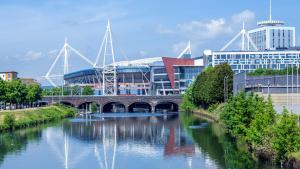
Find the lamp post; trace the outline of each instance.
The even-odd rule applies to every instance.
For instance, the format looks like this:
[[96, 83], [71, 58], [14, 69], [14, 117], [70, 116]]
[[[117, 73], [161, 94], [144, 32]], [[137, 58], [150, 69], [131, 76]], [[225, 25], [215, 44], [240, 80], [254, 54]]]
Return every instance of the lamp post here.
[[223, 81], [224, 83], [224, 101], [226, 102], [228, 98], [228, 89], [227, 82], [228, 76], [225, 76]]

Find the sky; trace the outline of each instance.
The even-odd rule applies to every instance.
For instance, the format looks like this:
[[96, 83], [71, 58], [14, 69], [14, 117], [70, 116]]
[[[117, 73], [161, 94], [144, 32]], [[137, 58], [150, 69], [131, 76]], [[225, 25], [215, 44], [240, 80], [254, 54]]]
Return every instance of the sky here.
[[[47, 72], [59, 51], [62, 47], [66, 38], [71, 46], [79, 51], [90, 60], [95, 61], [106, 28], [107, 20], [110, 19], [114, 46], [115, 50], [116, 61], [162, 56], [175, 57], [182, 51], [190, 39], [192, 46], [192, 53], [194, 57], [201, 56], [204, 49], [220, 50], [242, 27], [244, 21], [247, 29], [255, 28], [257, 21], [269, 19], [269, 0], [150, 0], [43, 0], [0, 0], [0, 71], [8, 71], [13, 70], [19, 72], [20, 77], [30, 77], [35, 78], [42, 82], [42, 78]], [[287, 26], [300, 27], [299, 16], [297, 12], [300, 5], [300, 0], [273, 0], [273, 19], [285, 21]], [[89, 68], [89, 65], [74, 54], [70, 54], [70, 71]], [[63, 65], [62, 59], [54, 68], [54, 74], [61, 74]], [[300, 36], [296, 40], [298, 46], [300, 43]], [[296, 37], [300, 31], [296, 29]]]

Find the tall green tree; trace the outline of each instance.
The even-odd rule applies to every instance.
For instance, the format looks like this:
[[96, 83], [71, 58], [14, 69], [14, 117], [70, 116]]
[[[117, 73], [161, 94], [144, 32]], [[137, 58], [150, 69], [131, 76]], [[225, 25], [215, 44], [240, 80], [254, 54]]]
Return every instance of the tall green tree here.
[[230, 95], [232, 95], [233, 85], [233, 72], [230, 66], [226, 63], [215, 66], [214, 68], [210, 67], [201, 72], [194, 83], [194, 85], [192, 90], [193, 96], [193, 98], [196, 104], [201, 104], [205, 106], [209, 106], [209, 105], [217, 103], [224, 102], [225, 98], [229, 98]]
[[0, 102], [4, 102], [6, 99], [5, 100], [6, 92], [6, 85], [5, 81], [4, 81], [0, 79]]
[[12, 81], [7, 83], [7, 89], [6, 96], [7, 100], [10, 104], [10, 106], [15, 103], [16, 107], [21, 103], [25, 101], [27, 92], [26, 87], [26, 85], [19, 80], [14, 80]]
[[31, 104], [38, 101], [40, 99], [41, 99], [42, 94], [42, 90], [39, 84], [31, 84], [27, 86], [27, 90], [26, 101], [28, 104]]

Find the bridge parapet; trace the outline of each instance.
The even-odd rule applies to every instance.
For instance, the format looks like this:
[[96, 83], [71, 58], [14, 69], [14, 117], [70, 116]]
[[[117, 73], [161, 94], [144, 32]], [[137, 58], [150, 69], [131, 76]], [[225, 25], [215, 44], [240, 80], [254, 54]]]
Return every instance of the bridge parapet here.
[[181, 96], [47, 96], [42, 98], [42, 102], [47, 102], [48, 104], [61, 103], [72, 105], [72, 106], [77, 108], [81, 105], [87, 103], [94, 103], [98, 104], [102, 109], [106, 104], [113, 103], [119, 103], [124, 105], [126, 110], [128, 111], [128, 107], [133, 104], [136, 103], [148, 103], [151, 107], [151, 111], [154, 111], [156, 106], [159, 104], [166, 103], [171, 103], [176, 105], [179, 106], [181, 102], [182, 98]]

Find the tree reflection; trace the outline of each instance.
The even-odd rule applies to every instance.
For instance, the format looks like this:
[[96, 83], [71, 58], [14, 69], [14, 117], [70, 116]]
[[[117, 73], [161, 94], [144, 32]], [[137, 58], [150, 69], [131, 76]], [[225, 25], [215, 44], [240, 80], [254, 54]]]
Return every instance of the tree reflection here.
[[[182, 114], [180, 118], [184, 126], [184, 127], [202, 152], [203, 153], [209, 155], [217, 163], [224, 168], [243, 169], [275, 168], [269, 165], [255, 162], [247, 151], [242, 145], [239, 145], [239, 149], [235, 140], [231, 138], [219, 124], [215, 123], [209, 123], [205, 120], [196, 117], [191, 114]], [[207, 127], [197, 129], [193, 129], [189, 127], [191, 126], [200, 125], [204, 123], [208, 123]]]

